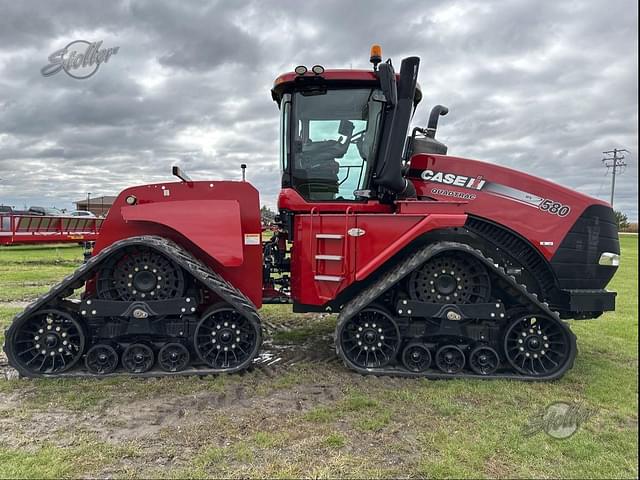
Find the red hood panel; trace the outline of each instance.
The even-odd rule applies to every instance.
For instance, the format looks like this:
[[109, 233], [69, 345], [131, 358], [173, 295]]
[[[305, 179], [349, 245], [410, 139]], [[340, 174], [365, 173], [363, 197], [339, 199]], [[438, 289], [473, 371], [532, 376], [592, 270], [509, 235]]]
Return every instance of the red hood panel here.
[[442, 155], [418, 154], [411, 158], [409, 171], [407, 177], [412, 180], [420, 197], [428, 197], [438, 200], [462, 200], [468, 202], [465, 209], [466, 213], [494, 221], [518, 233], [529, 240], [547, 259], [551, 258], [571, 227], [588, 206], [596, 204], [608, 205], [607, 203], [569, 189], [553, 182], [505, 167], [469, 159]]

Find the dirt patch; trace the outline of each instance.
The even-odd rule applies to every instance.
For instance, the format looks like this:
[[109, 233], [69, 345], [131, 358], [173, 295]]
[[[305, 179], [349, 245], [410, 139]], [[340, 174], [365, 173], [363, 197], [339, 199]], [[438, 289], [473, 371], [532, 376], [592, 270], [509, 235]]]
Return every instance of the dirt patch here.
[[[327, 375], [318, 375], [322, 383], [314, 384], [314, 378], [298, 378], [300, 364], [314, 365], [322, 370], [331, 369], [338, 361], [329, 338], [309, 344], [299, 345], [286, 345], [274, 344], [270, 339], [266, 340], [262, 352], [249, 372], [238, 377], [234, 376], [226, 386], [222, 383], [221, 391], [212, 391], [204, 384], [194, 388], [204, 390], [190, 395], [177, 395], [169, 391], [163, 395], [132, 401], [110, 396], [103, 399], [99, 408], [81, 412], [65, 409], [64, 405], [56, 404], [56, 411], [34, 411], [28, 407], [28, 399], [36, 387], [26, 378], [18, 391], [0, 394], [0, 441], [9, 442], [26, 437], [49, 439], [58, 436], [58, 431], [72, 431], [80, 429], [96, 436], [102, 440], [115, 442], [156, 436], [165, 427], [189, 426], [213, 412], [232, 412], [237, 418], [260, 409], [267, 416], [277, 417], [287, 413], [305, 411], [321, 403], [334, 401], [342, 395], [340, 389], [328, 384]], [[17, 379], [17, 372], [8, 365], [4, 352], [0, 352], [0, 378]], [[288, 374], [293, 376], [292, 385], [279, 385]], [[28, 421], [16, 413], [26, 409]], [[142, 382], [154, 382], [154, 379], [137, 379]]]
[[9, 366], [7, 357], [4, 351], [0, 350], [0, 381], [5, 380], [12, 380], [18, 378], [18, 373], [16, 370]]
[[166, 427], [177, 429], [201, 423], [208, 413], [230, 413], [236, 418], [252, 414], [259, 410], [269, 416], [277, 417], [293, 412], [309, 410], [319, 404], [339, 398], [342, 394], [337, 388], [327, 385], [298, 385], [292, 390], [275, 391], [265, 396], [248, 395], [244, 386], [237, 385], [222, 393], [205, 393], [180, 397], [169, 396], [119, 405], [107, 409], [89, 429], [103, 440], [116, 441], [137, 439], [157, 436], [162, 429]]
[[5, 302], [0, 302], [0, 308], [4, 307], [5, 308], [18, 308], [23, 309], [27, 307], [33, 301], [7, 301]]
[[212, 414], [228, 414], [236, 418], [255, 415], [257, 411], [267, 417], [278, 418], [293, 412], [304, 412], [318, 405], [337, 400], [342, 396], [341, 390], [331, 385], [308, 385], [302, 384], [290, 389], [273, 391], [265, 395], [250, 394], [243, 385], [233, 386], [222, 392], [206, 392], [183, 396], [168, 395], [136, 401], [119, 403], [110, 407], [80, 412], [61, 409], [24, 412], [20, 414], [20, 400], [24, 393], [0, 395], [0, 443], [11, 445], [25, 445], [35, 439], [42, 441], [52, 441], [59, 446], [71, 442], [73, 432], [83, 431], [104, 441], [119, 443], [124, 441], [156, 438], [164, 428], [179, 429], [196, 426]]

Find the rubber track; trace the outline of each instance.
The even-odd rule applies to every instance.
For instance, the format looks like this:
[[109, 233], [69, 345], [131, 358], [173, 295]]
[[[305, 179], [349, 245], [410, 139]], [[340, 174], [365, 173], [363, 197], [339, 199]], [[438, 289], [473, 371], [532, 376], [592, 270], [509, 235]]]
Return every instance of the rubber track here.
[[[260, 318], [254, 305], [245, 295], [202, 262], [194, 257], [175, 243], [165, 238], [157, 236], [137, 236], [115, 242], [90, 259], [70, 275], [66, 277], [45, 294], [29, 305], [15, 317], [12, 323], [5, 331], [5, 339], [11, 338], [12, 327], [21, 319], [32, 314], [42, 308], [55, 305], [69, 295], [76, 289], [82, 287], [86, 281], [94, 275], [98, 267], [112, 254], [122, 249], [133, 246], [144, 246], [149, 247], [165, 255], [184, 269], [207, 288], [213, 291], [247, 318], [261, 328]], [[99, 377], [118, 376], [125, 375], [129, 376], [144, 377], [183, 375], [204, 375], [221, 372], [204, 366], [192, 366], [180, 372], [166, 372], [156, 367], [149, 371], [142, 374], [132, 374], [128, 372], [116, 372], [106, 375], [99, 375]], [[41, 377], [97, 377], [75, 366], [69, 371], [56, 374], [37, 374], [28, 376]], [[226, 373], [234, 373], [236, 369], [229, 369]], [[13, 364], [9, 358], [9, 363], [12, 367], [18, 368]], [[8, 354], [5, 342], [4, 351]], [[258, 342], [262, 343], [259, 335]]]
[[[551, 310], [548, 303], [539, 300], [537, 294], [528, 292], [526, 285], [518, 283], [515, 277], [506, 273], [505, 269], [494, 263], [493, 259], [484, 256], [482, 252], [467, 245], [455, 242], [438, 242], [425, 247], [399, 263], [385, 275], [345, 305], [339, 315], [336, 330], [336, 351], [347, 367], [363, 374], [417, 377], [437, 379], [452, 378], [480, 378], [484, 379], [499, 378], [505, 378], [534, 381], [544, 381], [553, 380], [560, 377], [567, 371], [573, 367], [576, 351], [576, 337], [566, 324], [561, 320], [558, 312]], [[345, 358], [341, 351], [338, 333], [346, 322], [365, 307], [372, 303], [417, 268], [434, 256], [445, 251], [461, 252], [472, 256], [481, 262], [501, 283], [501, 287], [510, 294], [515, 296], [517, 301], [521, 305], [528, 305], [536, 310], [530, 313], [542, 313], [559, 322], [567, 331], [571, 340], [571, 347], [572, 351], [568, 366], [551, 375], [545, 376], [529, 376], [520, 374], [516, 372], [506, 373], [498, 373], [484, 376], [471, 373], [450, 374], [438, 372], [427, 372], [421, 373], [411, 372], [401, 367], [388, 367], [372, 369], [358, 367]]]

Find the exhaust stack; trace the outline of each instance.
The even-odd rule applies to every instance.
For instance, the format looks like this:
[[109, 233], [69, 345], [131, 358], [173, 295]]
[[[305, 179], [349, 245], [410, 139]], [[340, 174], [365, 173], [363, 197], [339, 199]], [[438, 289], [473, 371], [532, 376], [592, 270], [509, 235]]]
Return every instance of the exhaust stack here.
[[398, 84], [397, 99], [395, 105], [391, 102], [390, 110], [385, 121], [383, 136], [383, 149], [376, 173], [376, 183], [396, 194], [405, 194], [410, 186], [408, 181], [402, 176], [402, 156], [407, 132], [413, 109], [413, 103], [416, 87], [418, 70], [420, 59], [416, 57], [404, 58], [401, 64], [400, 77]]

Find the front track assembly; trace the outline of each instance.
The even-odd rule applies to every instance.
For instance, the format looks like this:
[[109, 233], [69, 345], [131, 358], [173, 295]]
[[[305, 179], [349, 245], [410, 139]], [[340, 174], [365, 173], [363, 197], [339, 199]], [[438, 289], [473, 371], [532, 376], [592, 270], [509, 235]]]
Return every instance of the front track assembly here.
[[[66, 376], [109, 376], [123, 374], [150, 376], [193, 374], [233, 373], [249, 368], [258, 352], [262, 339], [260, 320], [255, 307], [245, 296], [208, 267], [171, 241], [158, 236], [141, 236], [119, 241], [103, 250], [16, 316], [6, 332], [5, 349], [9, 362], [23, 376], [33, 377]], [[76, 290], [88, 283], [93, 283], [95, 293], [83, 297], [80, 301], [66, 299]]]
[[336, 330], [336, 351], [347, 367], [364, 374], [411, 376], [434, 378], [510, 378], [524, 380], [552, 380], [560, 377], [573, 366], [577, 348], [575, 336], [557, 313], [502, 268], [480, 252], [464, 244], [449, 242], [439, 242], [422, 248], [401, 262], [344, 306], [339, 315]]

